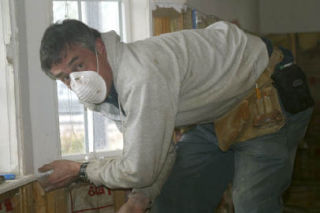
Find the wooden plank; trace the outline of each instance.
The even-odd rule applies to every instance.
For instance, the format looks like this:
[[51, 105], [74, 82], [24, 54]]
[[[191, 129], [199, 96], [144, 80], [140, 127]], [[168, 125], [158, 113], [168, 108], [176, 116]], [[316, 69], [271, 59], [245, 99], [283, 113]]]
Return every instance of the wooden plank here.
[[20, 195], [20, 213], [28, 213], [27, 208], [28, 210], [27, 198], [26, 194], [27, 194], [26, 190], [27, 190], [25, 186], [21, 186], [23, 187], [20, 187], [19, 191]]
[[24, 198], [22, 199], [25, 199], [24, 211], [27, 213], [34, 213], [34, 206], [33, 191], [32, 184], [28, 184], [28, 185], [23, 186], [24, 190]]
[[56, 213], [55, 209], [56, 205], [55, 201], [56, 191], [50, 191], [52, 192], [48, 192], [46, 195], [47, 207], [47, 213]]
[[4, 193], [7, 195], [11, 194], [5, 199], [10, 199], [10, 201], [12, 205], [13, 209], [13, 213], [19, 213], [21, 212], [20, 201], [21, 203], [20, 196], [21, 198], [19, 191], [19, 189], [16, 189], [8, 193]]
[[35, 205], [35, 213], [46, 213], [46, 204], [47, 204], [44, 190], [42, 188], [38, 182], [34, 182], [33, 185], [33, 194]]
[[112, 191], [113, 193], [113, 199], [115, 212], [117, 212], [124, 203], [126, 202], [127, 198], [127, 190], [114, 190]]
[[291, 51], [293, 55], [294, 59], [295, 62], [296, 60], [297, 54], [296, 39], [296, 35], [295, 33], [291, 33], [290, 35], [291, 45]]
[[61, 213], [68, 212], [67, 195], [67, 191], [64, 187], [63, 189], [60, 189], [55, 192], [55, 212], [57, 213]]
[[184, 24], [183, 20], [184, 22], [183, 18], [183, 14], [181, 13], [179, 16], [178, 20], [179, 30], [183, 30], [184, 28]]
[[13, 212], [16, 213], [34, 213], [34, 202], [32, 194], [32, 184], [28, 184], [28, 185], [23, 186], [18, 189], [18, 193], [17, 193], [11, 198], [11, 202], [14, 208]]
[[157, 36], [158, 35], [165, 33], [167, 33], [171, 31], [170, 28], [170, 18], [168, 17], [154, 17], [154, 30], [153, 35]]

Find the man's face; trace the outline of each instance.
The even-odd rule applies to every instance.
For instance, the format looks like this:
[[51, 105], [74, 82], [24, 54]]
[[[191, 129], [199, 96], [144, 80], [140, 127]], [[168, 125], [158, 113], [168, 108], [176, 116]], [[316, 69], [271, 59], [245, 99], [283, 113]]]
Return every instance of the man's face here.
[[[97, 63], [96, 54], [88, 49], [83, 47], [79, 45], [74, 45], [66, 49], [66, 51], [62, 53], [62, 61], [58, 64], [52, 65], [50, 72], [58, 79], [62, 81], [64, 84], [70, 88], [70, 79], [69, 75], [73, 72], [84, 71], [92, 70], [90, 71], [97, 71]], [[99, 66], [99, 73], [105, 81], [107, 86], [107, 91], [110, 91], [112, 82], [112, 74], [110, 66], [107, 60], [104, 46], [101, 40], [97, 42], [97, 54]], [[103, 45], [101, 46], [98, 45]]]

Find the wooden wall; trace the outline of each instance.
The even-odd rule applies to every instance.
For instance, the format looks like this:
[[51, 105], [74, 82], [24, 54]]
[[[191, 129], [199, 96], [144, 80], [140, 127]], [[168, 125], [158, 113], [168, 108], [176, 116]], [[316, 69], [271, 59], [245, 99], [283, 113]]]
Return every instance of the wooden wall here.
[[8, 192], [4, 194], [0, 195], [0, 201], [3, 206], [1, 207], [10, 212], [11, 211], [15, 213], [44, 213], [67, 212], [67, 201], [66, 194], [64, 189], [60, 189], [46, 194], [44, 192], [36, 182], [34, 182], [23, 186], [19, 188]]
[[[0, 210], [16, 213], [66, 213], [70, 212], [70, 201], [68, 197], [69, 192], [67, 188], [64, 188], [45, 193], [41, 187], [36, 181], [31, 183], [23, 186], [14, 190], [8, 192], [4, 194], [0, 195]], [[122, 190], [112, 190], [113, 198], [113, 203], [114, 211], [115, 213], [126, 200], [126, 191]]]

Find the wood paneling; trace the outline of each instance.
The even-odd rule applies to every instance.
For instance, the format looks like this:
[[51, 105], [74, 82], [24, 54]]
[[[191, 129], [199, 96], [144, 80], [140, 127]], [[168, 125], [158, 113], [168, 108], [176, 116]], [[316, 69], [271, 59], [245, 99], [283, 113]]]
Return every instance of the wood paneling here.
[[[42, 189], [38, 182], [34, 182], [23, 186], [19, 188], [0, 195], [0, 203], [9, 201], [12, 206], [14, 213], [67, 213], [69, 208], [68, 203], [68, 192], [67, 188], [58, 189], [47, 193]], [[123, 190], [113, 190], [113, 195], [115, 212], [120, 208], [122, 204], [126, 202], [127, 196], [127, 191]]]

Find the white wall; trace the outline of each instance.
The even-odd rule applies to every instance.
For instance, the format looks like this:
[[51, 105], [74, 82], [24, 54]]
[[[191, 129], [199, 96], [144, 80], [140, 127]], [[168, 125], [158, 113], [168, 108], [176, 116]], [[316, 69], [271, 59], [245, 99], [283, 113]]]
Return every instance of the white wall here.
[[260, 0], [260, 31], [263, 33], [281, 33], [304, 32], [320, 32], [320, 0], [266, 0]]
[[58, 121], [56, 91], [55, 82], [46, 77], [41, 70], [39, 59], [39, 48], [42, 35], [45, 29], [51, 22], [50, 13], [51, 15], [51, 0], [27, 0], [23, 1], [17, 0], [15, 1], [17, 13], [16, 15], [19, 44], [19, 68], [18, 72], [19, 80], [21, 112], [21, 123], [23, 148], [25, 154], [23, 160], [26, 173], [31, 173], [44, 163], [46, 163], [59, 157], [59, 147], [57, 142], [59, 138], [58, 129]]
[[256, 33], [259, 29], [259, 1], [255, 0], [188, 0], [187, 3], [190, 7], [195, 9], [205, 14], [209, 15], [213, 15], [221, 19], [229, 21], [236, 21], [242, 28]]
[[194, 8], [206, 14], [214, 15], [222, 19], [230, 21], [237, 20], [242, 28], [253, 32], [262, 33], [282, 33], [305, 32], [320, 32], [320, 0], [262, 0], [189, 0], [186, 2], [190, 7]]
[[18, 125], [19, 127], [18, 132], [20, 133], [18, 137], [19, 138], [20, 146], [24, 151], [21, 154], [20, 158], [21, 172], [29, 173], [33, 173], [33, 150], [32, 139], [31, 124], [29, 100], [29, 89], [28, 74], [26, 66], [27, 66], [26, 47], [25, 22], [24, 1], [14, 1], [14, 7], [15, 13], [14, 18], [16, 21], [16, 29], [12, 31], [16, 32], [16, 43], [17, 51], [15, 63], [15, 74], [17, 93], [17, 101]]

